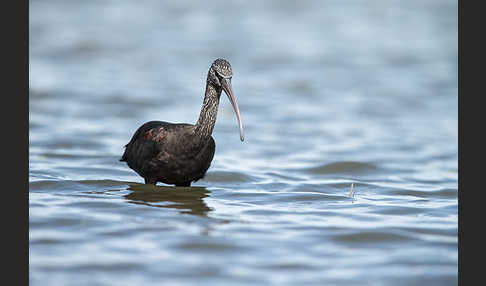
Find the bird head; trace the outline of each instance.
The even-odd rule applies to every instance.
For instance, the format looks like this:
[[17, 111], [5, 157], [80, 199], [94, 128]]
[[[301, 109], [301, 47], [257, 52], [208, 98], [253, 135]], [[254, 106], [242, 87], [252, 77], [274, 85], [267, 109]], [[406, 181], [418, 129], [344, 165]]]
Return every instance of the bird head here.
[[240, 140], [243, 141], [244, 139], [242, 122], [240, 113], [239, 109], [232, 87], [231, 80], [233, 75], [231, 66], [229, 62], [225, 59], [217, 58], [212, 64], [209, 71], [208, 77], [208, 81], [213, 85], [221, 89], [225, 92], [231, 103], [235, 112], [237, 118], [240, 134]]

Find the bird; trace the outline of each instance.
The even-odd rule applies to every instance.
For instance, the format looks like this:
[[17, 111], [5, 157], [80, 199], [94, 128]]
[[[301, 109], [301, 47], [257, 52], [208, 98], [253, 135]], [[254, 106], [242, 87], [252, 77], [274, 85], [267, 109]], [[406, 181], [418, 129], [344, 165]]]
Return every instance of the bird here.
[[207, 75], [205, 94], [198, 120], [195, 124], [181, 123], [173, 123], [162, 121], [150, 121], [145, 123], [136, 130], [128, 144], [125, 145], [125, 150], [120, 161], [126, 162], [128, 166], [144, 179], [145, 184], [155, 185], [159, 182], [178, 187], [190, 187], [192, 182], [196, 182], [204, 177], [212, 162], [215, 151], [215, 141], [212, 134], [216, 121], [220, 97], [223, 91], [227, 96], [235, 112], [239, 128], [240, 140], [244, 142], [243, 127], [239, 107], [232, 88], [232, 67], [226, 59], [218, 58], [212, 62]]

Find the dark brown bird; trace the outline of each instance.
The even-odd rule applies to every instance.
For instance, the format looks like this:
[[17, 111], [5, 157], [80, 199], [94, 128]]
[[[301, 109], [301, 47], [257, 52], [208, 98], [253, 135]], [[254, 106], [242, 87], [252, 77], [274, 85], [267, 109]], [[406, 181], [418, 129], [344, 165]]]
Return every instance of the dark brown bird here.
[[190, 186], [194, 182], [204, 177], [212, 161], [215, 150], [215, 142], [211, 135], [216, 121], [219, 102], [222, 91], [226, 93], [234, 109], [238, 122], [240, 134], [240, 141], [244, 140], [242, 123], [239, 108], [231, 86], [232, 71], [230, 63], [223, 59], [216, 59], [212, 64], [208, 72], [205, 95], [199, 118], [195, 125], [183, 123], [172, 123], [160, 121], [150, 121], [139, 127], [125, 148], [125, 152], [120, 160], [127, 162], [128, 166], [144, 178], [146, 184], [155, 184], [159, 182], [181, 186]]

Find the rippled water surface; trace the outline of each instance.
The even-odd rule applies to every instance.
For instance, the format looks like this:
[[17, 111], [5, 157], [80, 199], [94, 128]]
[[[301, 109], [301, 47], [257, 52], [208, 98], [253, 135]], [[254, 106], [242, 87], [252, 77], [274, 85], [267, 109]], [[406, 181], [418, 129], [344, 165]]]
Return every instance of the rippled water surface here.
[[[32, 285], [176, 285], [183, 284], [248, 285], [456, 285], [458, 276], [457, 57], [457, 1], [449, 1], [151, 1], [30, 1], [29, 111], [30, 173], [29, 214], [29, 278]], [[196, 123], [202, 101], [207, 71], [211, 62], [220, 56], [229, 60], [234, 68], [233, 87], [240, 106], [245, 132], [245, 141], [240, 143], [235, 116], [227, 98], [223, 96], [215, 129], [216, 154], [206, 177], [189, 188], [143, 185], [143, 179], [118, 159], [134, 131], [147, 120]]]

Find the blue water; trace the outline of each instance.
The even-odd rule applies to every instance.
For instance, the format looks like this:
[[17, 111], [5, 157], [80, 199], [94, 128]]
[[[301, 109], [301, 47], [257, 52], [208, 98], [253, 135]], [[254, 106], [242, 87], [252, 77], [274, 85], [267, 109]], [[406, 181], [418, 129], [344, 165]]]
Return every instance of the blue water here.
[[[336, 285], [457, 285], [458, 146], [457, 115], [457, 1], [154, 1], [29, 1], [29, 277], [31, 285]], [[118, 160], [136, 128], [150, 120], [195, 123], [201, 107], [207, 71], [213, 59], [224, 57], [233, 65], [233, 89], [240, 105], [246, 140], [240, 143], [235, 115], [227, 98], [222, 97], [215, 130], [216, 154], [206, 177], [189, 188], [143, 185], [143, 179]]]

